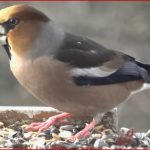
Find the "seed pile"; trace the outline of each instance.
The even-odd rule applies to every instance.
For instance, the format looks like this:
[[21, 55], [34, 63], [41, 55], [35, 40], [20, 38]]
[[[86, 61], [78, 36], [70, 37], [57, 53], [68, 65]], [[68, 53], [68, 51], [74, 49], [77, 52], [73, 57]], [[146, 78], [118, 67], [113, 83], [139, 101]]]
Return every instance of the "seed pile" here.
[[73, 135], [80, 131], [85, 127], [86, 123], [84, 123], [80, 121], [74, 123], [61, 125], [58, 124], [54, 126], [52, 126], [45, 131], [40, 133], [36, 132], [30, 132], [25, 130], [26, 124], [23, 125], [19, 122], [18, 122], [7, 127], [4, 126], [3, 122], [0, 122], [0, 148], [35, 148], [33, 149], [41, 148], [39, 149], [46, 148], [98, 148], [150, 148], [150, 130], [146, 132], [139, 132], [123, 127], [118, 131], [116, 131], [113, 129], [107, 128], [100, 124], [98, 125], [91, 131], [89, 136], [84, 139], [77, 140], [74, 142], [67, 141], [68, 138]]

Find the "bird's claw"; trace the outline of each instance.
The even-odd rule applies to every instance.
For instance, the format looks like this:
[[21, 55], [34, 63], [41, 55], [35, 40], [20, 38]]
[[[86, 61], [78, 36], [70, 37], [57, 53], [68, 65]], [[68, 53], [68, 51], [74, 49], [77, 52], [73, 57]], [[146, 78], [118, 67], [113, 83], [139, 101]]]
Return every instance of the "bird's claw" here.
[[73, 136], [72, 136], [66, 140], [72, 142], [79, 141], [81, 139], [82, 139], [86, 138], [90, 136], [90, 132], [89, 131], [85, 132], [83, 131], [81, 131], [79, 132]]
[[26, 126], [26, 130], [34, 131], [38, 131], [41, 132], [45, 130], [49, 127], [53, 125], [59, 120], [63, 118], [66, 118], [70, 116], [70, 114], [68, 113], [64, 113], [66, 112], [50, 117], [47, 121], [43, 122], [33, 123], [27, 127]]
[[41, 131], [43, 131], [51, 125], [47, 122], [39, 122], [37, 123], [33, 123], [27, 127], [26, 126], [26, 130], [35, 131], [43, 132]]

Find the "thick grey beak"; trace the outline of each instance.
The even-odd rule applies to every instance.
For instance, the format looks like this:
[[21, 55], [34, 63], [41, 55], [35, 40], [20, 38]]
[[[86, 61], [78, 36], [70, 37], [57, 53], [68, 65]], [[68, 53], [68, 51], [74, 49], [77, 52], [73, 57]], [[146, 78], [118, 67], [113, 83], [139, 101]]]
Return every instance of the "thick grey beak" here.
[[0, 26], [0, 43], [1, 45], [5, 45], [7, 40], [7, 38], [6, 31], [3, 25], [1, 23]]
[[5, 25], [0, 24], [0, 45], [3, 46], [6, 51], [9, 58], [11, 60], [10, 46], [9, 45], [7, 39], [7, 32], [5, 27], [3, 26]]

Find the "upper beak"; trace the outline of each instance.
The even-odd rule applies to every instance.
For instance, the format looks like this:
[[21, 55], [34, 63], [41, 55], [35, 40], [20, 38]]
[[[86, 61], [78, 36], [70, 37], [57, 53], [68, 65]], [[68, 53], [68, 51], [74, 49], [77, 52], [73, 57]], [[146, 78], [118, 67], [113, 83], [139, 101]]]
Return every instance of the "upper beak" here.
[[5, 45], [7, 40], [7, 34], [5, 28], [1, 23], [0, 25], [0, 43], [1, 45]]

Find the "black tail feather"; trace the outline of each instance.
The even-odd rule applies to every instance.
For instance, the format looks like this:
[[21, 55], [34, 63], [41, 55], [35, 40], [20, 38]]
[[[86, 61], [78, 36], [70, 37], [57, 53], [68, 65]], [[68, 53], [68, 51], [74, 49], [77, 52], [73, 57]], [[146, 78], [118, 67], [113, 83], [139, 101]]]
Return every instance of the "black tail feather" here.
[[139, 73], [146, 83], [150, 83], [150, 65], [141, 63], [141, 62], [136, 61], [136, 63], [138, 66]]

